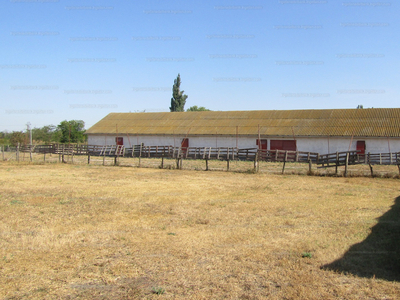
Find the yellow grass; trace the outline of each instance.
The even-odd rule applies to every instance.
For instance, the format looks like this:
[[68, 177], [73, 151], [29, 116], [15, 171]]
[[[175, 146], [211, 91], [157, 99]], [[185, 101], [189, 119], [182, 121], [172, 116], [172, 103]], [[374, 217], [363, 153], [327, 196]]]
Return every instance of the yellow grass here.
[[[210, 172], [198, 172], [187, 170], [59, 164], [34, 165], [26, 163], [0, 162], [0, 299], [270, 299], [396, 299], [400, 297], [400, 271], [389, 267], [399, 263], [399, 244], [397, 240], [389, 241], [384, 236], [398, 237], [399, 223], [393, 215], [400, 204], [399, 179], [355, 177], [351, 178], [278, 175], [265, 172], [258, 174], [216, 171]], [[396, 231], [380, 230], [377, 238], [375, 229], [385, 222]], [[366, 248], [381, 240], [391, 248]], [[351, 252], [358, 243], [359, 250]]]

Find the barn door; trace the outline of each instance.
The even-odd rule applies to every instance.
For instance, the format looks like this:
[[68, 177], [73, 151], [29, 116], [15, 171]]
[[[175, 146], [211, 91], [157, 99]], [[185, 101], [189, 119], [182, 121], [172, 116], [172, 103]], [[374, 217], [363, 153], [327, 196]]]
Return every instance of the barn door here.
[[187, 150], [187, 149], [189, 146], [189, 140], [188, 138], [184, 138], [181, 143], [182, 154], [186, 154]]
[[361, 151], [356, 154], [364, 156], [365, 154], [366, 146], [365, 141], [357, 141], [356, 150], [359, 151]]
[[273, 150], [284, 150], [293, 151], [297, 151], [296, 140], [271, 140], [270, 149]]
[[258, 148], [263, 150], [267, 150], [267, 140], [265, 139], [257, 139], [256, 141], [256, 145], [260, 146]]
[[265, 159], [267, 155], [267, 147], [268, 143], [266, 139], [257, 139], [256, 142], [257, 147], [258, 145], [258, 149], [262, 151], [261, 152], [259, 151], [259, 158], [261, 159]]
[[116, 145], [123, 145], [123, 137], [116, 137]]

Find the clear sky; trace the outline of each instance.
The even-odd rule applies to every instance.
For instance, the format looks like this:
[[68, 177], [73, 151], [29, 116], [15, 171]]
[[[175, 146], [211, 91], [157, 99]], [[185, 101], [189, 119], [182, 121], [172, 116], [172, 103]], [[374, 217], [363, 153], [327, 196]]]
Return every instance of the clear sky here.
[[32, 127], [58, 124], [64, 120], [83, 120], [88, 128], [111, 112], [148, 112], [169, 111], [173, 83], [179, 72], [182, 80], [181, 88], [188, 96], [185, 108], [195, 105], [214, 110], [269, 110], [355, 108], [359, 105], [370, 107], [399, 107], [400, 91], [400, 12], [398, 2], [384, 2], [304, 0], [221, 0], [217, 1], [169, 0], [149, 1], [121, 0], [117, 1], [95, 0], [1, 0], [0, 8], [0, 131], [24, 130], [29, 121]]

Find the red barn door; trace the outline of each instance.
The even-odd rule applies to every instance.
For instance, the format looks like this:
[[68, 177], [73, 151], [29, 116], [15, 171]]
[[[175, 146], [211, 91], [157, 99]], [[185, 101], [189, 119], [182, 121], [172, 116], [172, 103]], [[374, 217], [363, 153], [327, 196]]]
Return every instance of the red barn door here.
[[267, 144], [268, 144], [266, 139], [257, 139], [256, 141], [256, 145], [257, 145], [259, 150], [264, 150], [259, 153], [260, 157], [258, 158], [263, 159], [265, 159], [267, 154]]
[[361, 152], [356, 153], [359, 155], [365, 155], [366, 146], [365, 141], [357, 141], [356, 150]]
[[284, 150], [293, 151], [297, 151], [296, 146], [296, 140], [271, 140], [270, 145], [270, 149], [273, 150]]
[[123, 137], [116, 137], [116, 145], [123, 145]]
[[181, 147], [183, 155], [184, 154], [186, 154], [187, 149], [189, 146], [189, 140], [188, 138], [184, 138], [181, 143]]
[[256, 141], [256, 145], [260, 146], [258, 148], [263, 150], [267, 150], [267, 140], [265, 139], [257, 139]]

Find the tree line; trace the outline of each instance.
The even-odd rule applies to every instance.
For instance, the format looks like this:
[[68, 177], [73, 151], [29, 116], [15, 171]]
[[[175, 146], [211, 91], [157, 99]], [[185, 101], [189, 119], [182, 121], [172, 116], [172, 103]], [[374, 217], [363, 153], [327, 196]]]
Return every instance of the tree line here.
[[[29, 145], [32, 134], [32, 144], [39, 144], [62, 143], [83, 143], [87, 141], [86, 135], [84, 135], [85, 131], [85, 123], [81, 120], [72, 120], [68, 121], [66, 120], [57, 125], [47, 125], [40, 128], [32, 128], [31, 130], [10, 132], [6, 131], [0, 132], [0, 145]], [[181, 80], [180, 73], [174, 81], [174, 84], [172, 90], [172, 94], [170, 110], [172, 112], [181, 112], [185, 111], [184, 106], [185, 106], [188, 96], [183, 93], [185, 92], [180, 90]], [[187, 109], [186, 111], [210, 111], [207, 108], [195, 105]]]
[[7, 131], [0, 132], [0, 144], [5, 145], [11, 145], [15, 146], [19, 144], [22, 145], [30, 145], [30, 134], [32, 134], [32, 140], [33, 144], [68, 143], [84, 143], [87, 139], [85, 135], [85, 125], [84, 121], [80, 120], [72, 120], [68, 121], [66, 120], [57, 125], [47, 125], [40, 128], [32, 128], [31, 130], [7, 132]]

